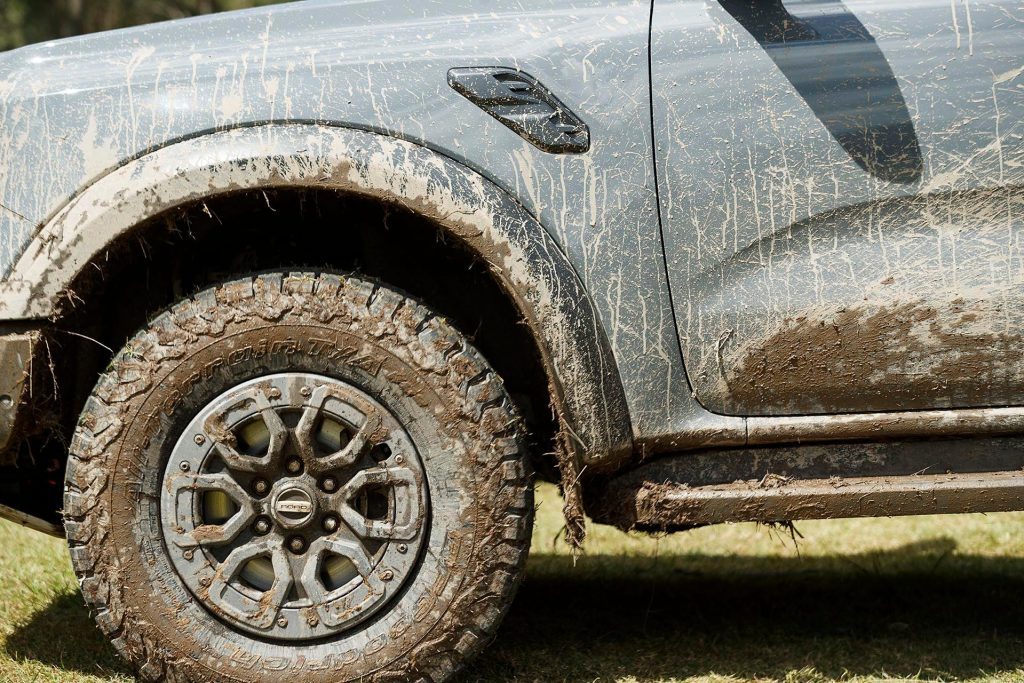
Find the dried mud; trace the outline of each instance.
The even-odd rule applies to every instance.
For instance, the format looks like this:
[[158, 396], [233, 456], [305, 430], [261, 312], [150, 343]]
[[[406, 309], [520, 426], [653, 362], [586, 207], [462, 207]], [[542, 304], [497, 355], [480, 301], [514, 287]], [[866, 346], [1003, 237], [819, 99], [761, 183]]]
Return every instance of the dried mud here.
[[721, 381], [732, 411], [754, 414], [767, 405], [776, 405], [789, 414], [904, 410], [1005, 405], [1015, 403], [1024, 392], [1024, 363], [1018, 362], [1024, 343], [1024, 306], [1012, 306], [1001, 301], [959, 297], [944, 301], [868, 302], [847, 308], [812, 310], [784, 319], [777, 329], [760, 339], [726, 354], [722, 364], [727, 369]]

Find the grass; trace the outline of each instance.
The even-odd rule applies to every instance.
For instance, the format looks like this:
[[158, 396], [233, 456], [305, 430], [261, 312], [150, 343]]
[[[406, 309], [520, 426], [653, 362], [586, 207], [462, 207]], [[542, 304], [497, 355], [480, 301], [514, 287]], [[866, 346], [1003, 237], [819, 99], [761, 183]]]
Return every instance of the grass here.
[[[773, 680], [791, 682], [865, 681], [882, 679], [1024, 681], [1024, 513], [798, 523], [802, 540], [747, 524], [715, 527], [667, 537], [645, 537], [592, 526], [585, 555], [575, 564], [558, 538], [560, 504], [551, 486], [540, 490], [538, 519], [528, 577], [497, 641], [463, 677], [460, 683], [656, 682]], [[81, 602], [62, 543], [3, 522], [0, 535], [0, 682], [123, 683], [133, 680], [96, 629]]]

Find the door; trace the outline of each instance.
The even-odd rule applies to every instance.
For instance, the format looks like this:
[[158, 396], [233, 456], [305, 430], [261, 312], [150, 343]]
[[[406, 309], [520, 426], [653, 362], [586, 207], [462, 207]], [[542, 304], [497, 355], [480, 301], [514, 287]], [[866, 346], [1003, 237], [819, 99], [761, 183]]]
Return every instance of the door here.
[[655, 0], [652, 30], [653, 109], [663, 235], [677, 324], [693, 393], [711, 411], [742, 415], [810, 414], [1024, 404], [1024, 9], [1017, 0]]

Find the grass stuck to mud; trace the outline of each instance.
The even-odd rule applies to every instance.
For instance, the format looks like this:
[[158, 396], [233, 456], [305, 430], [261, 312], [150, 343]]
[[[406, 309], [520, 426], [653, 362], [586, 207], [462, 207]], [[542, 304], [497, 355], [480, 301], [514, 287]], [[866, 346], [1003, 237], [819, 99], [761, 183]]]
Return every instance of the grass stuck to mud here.
[[[1024, 681], [1024, 513], [798, 523], [801, 539], [750, 524], [721, 526], [661, 538], [626, 534], [593, 526], [584, 556], [574, 565], [567, 548], [558, 541], [560, 500], [551, 486], [539, 491], [538, 522], [526, 581], [497, 641], [459, 682], [638, 682], [771, 680], [804, 682], [894, 679]], [[0, 533], [0, 683], [122, 683], [133, 680], [96, 629], [79, 596], [62, 542], [3, 522]]]

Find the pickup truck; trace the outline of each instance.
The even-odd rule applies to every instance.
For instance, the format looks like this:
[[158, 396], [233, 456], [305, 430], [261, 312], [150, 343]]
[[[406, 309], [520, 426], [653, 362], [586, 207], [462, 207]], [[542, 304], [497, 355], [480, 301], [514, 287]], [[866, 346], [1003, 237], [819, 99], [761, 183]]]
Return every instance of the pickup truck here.
[[728, 522], [1022, 510], [1024, 501], [1024, 16], [1019, 0], [442, 0], [428, 2], [311, 0], [51, 41], [0, 54], [0, 515], [68, 540], [73, 566], [99, 626], [144, 679], [156, 681], [446, 681], [493, 638], [522, 578], [530, 543], [535, 479], [561, 485], [568, 541], [582, 547], [588, 522], [659, 533]]

